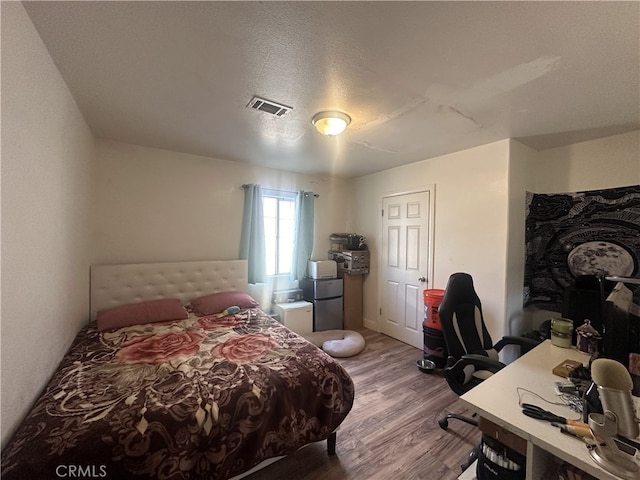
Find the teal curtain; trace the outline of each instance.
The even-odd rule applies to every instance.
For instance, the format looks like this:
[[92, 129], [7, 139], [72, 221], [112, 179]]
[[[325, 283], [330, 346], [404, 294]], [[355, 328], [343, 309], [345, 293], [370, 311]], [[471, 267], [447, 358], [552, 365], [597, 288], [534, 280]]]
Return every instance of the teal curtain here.
[[313, 248], [314, 224], [314, 192], [298, 191], [296, 198], [296, 203], [294, 223], [294, 240], [292, 266], [290, 277], [291, 280], [300, 280], [305, 276], [307, 269], [307, 262], [310, 260]]
[[242, 227], [239, 258], [248, 260], [248, 283], [266, 283], [266, 258], [265, 235], [262, 196], [262, 190], [260, 185], [256, 184], [249, 185], [243, 185], [244, 191], [244, 203]]

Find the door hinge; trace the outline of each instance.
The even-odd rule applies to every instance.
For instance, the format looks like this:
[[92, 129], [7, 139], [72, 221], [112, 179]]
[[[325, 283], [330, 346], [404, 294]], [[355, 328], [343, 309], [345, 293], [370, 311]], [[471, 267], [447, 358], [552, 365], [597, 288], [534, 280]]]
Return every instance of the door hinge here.
[[381, 212], [382, 217], [384, 217], [384, 209], [382, 209]]
[[382, 313], [382, 308], [380, 308], [379, 310], [379, 314], [381, 317]]

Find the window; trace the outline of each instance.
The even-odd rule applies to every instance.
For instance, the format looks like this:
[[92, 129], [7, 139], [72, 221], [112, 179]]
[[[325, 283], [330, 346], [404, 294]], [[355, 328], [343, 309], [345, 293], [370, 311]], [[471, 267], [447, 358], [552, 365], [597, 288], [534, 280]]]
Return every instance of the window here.
[[290, 274], [293, 251], [294, 218], [295, 210], [295, 193], [263, 190], [263, 204], [265, 235], [266, 259], [266, 272], [268, 276], [281, 275], [286, 275]]

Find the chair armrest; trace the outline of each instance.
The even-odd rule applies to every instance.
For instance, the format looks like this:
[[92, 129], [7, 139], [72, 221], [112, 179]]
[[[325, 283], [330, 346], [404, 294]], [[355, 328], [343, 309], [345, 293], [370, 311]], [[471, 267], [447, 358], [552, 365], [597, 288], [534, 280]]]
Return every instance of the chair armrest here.
[[468, 354], [461, 357], [457, 363], [462, 363], [465, 365], [473, 365], [478, 369], [488, 370], [494, 373], [500, 370], [506, 366], [506, 365], [498, 361], [492, 359], [486, 356], [478, 354]]
[[505, 336], [495, 344], [493, 348], [498, 352], [507, 345], [515, 345], [519, 346], [521, 350], [521, 355], [529, 351], [539, 344], [540, 342], [529, 338], [518, 336]]
[[449, 357], [447, 365], [443, 371], [445, 379], [451, 388], [456, 394], [461, 395], [465, 393], [475, 385], [478, 381], [468, 381], [468, 373], [465, 373], [465, 367], [472, 365], [477, 370], [487, 370], [494, 373], [505, 367], [505, 365], [484, 355], [476, 354], [469, 354], [463, 356], [456, 361], [453, 357]]

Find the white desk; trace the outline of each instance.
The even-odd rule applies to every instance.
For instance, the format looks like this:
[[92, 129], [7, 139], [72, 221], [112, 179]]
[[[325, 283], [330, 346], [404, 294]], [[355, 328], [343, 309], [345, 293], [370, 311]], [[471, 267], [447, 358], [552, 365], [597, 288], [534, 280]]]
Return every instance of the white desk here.
[[[619, 478], [603, 469], [592, 460], [584, 442], [561, 433], [559, 429], [545, 421], [534, 419], [524, 415], [519, 404], [517, 386], [532, 391], [550, 401], [560, 401], [555, 391], [554, 382], [564, 380], [550, 373], [552, 369], [566, 359], [578, 360], [587, 365], [589, 356], [576, 350], [557, 347], [547, 340], [462, 396], [461, 400], [479, 415], [522, 438], [527, 441], [527, 480], [543, 480], [543, 475], [547, 466], [555, 456], [602, 480], [619, 480]], [[519, 390], [523, 403], [530, 403], [567, 418], [579, 419], [580, 415], [565, 406], [550, 405], [534, 395]], [[637, 405], [639, 399], [635, 398]]]

